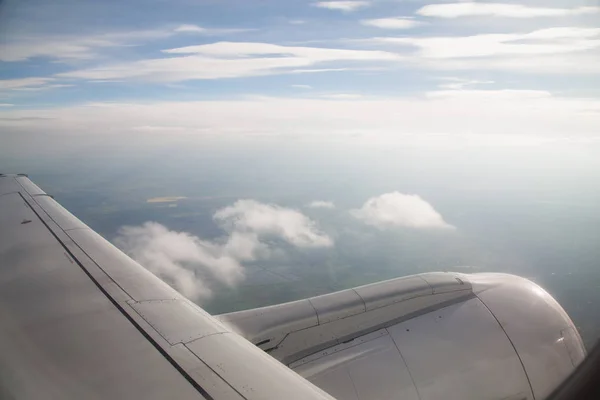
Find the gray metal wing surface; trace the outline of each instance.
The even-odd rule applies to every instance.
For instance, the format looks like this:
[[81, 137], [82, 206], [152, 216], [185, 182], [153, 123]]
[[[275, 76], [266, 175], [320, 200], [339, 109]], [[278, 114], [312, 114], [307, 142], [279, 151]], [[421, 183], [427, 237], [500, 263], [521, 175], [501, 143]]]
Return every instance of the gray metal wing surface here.
[[0, 179], [0, 399], [137, 399], [263, 399], [267, 398], [304, 399], [332, 399], [327, 394], [234, 332], [125, 255], [71, 214], [25, 176], [1, 174]]

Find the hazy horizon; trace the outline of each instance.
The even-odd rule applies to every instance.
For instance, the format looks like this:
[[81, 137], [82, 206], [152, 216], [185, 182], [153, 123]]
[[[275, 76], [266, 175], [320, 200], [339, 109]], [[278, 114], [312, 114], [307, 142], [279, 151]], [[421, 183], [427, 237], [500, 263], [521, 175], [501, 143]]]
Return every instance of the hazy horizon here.
[[438, 270], [510, 272], [534, 280], [554, 295], [574, 320], [588, 347], [600, 337], [597, 309], [600, 301], [600, 32], [600, 6], [596, 0], [504, 1], [497, 2], [264, 0], [257, 3], [239, 0], [132, 0], [116, 2], [85, 0], [8, 0], [0, 3], [0, 172], [28, 173], [32, 180], [83, 221], [210, 312], [219, 313], [298, 299], [408, 274]]

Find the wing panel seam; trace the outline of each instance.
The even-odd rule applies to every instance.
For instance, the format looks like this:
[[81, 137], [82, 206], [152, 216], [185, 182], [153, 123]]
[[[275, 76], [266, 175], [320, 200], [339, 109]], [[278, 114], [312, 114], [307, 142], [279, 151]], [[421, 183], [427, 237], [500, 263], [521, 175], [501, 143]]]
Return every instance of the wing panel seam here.
[[492, 311], [479, 296], [475, 294], [476, 298], [480, 301], [493, 317], [500, 327], [508, 340], [514, 351], [523, 369], [525, 376], [526, 377], [532, 394], [533, 400], [535, 400], [535, 394], [529, 377], [526, 369], [520, 355], [517, 350], [516, 347], [508, 334], [498, 319]]
[[226, 380], [213, 369], [210, 365], [206, 363], [196, 354], [188, 347], [186, 343], [182, 343], [183, 346], [211, 371], [230, 387], [238, 394], [239, 394], [241, 398], [246, 399], [248, 398], [246, 397], [241, 393]]
[[199, 393], [207, 398], [207, 400], [213, 400], [215, 399], [191, 377], [165, 350], [130, 316], [117, 301], [115, 301], [95, 278], [91, 274], [60, 239], [56, 234], [41, 217], [37, 211], [32, 207], [23, 194], [19, 192], [19, 194], [22, 198], [30, 207], [39, 219], [52, 235], [64, 249], [73, 259], [76, 263], [95, 285], [132, 325], [141, 333], [143, 337], [151, 343], [159, 352]]
[[414, 379], [411, 372], [409, 367], [405, 360], [403, 355], [395, 339], [389, 332], [388, 328], [384, 328], [388, 334], [397, 350], [400, 357], [405, 366], [409, 376], [412, 382], [416, 392], [419, 399], [421, 399], [421, 395]]

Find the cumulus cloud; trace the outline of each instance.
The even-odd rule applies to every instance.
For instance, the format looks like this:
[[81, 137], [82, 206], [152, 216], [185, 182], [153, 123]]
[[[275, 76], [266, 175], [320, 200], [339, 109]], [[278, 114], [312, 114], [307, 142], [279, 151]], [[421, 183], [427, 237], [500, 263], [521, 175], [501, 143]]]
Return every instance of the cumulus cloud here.
[[358, 10], [358, 9], [368, 7], [371, 3], [367, 1], [324, 1], [322, 2], [317, 2], [312, 4], [316, 7], [323, 8], [334, 10], [339, 10], [345, 12], [350, 12]]
[[226, 285], [233, 286], [243, 279], [244, 273], [240, 262], [254, 260], [256, 251], [261, 245], [255, 236], [249, 235], [242, 237], [238, 235], [231, 235], [223, 245], [203, 240], [188, 233], [172, 231], [160, 224], [153, 222], [148, 222], [139, 227], [127, 226], [121, 228], [115, 243], [133, 258], [152, 272], [189, 298], [209, 298], [212, 293], [201, 277], [197, 276], [197, 272], [202, 272], [212, 278]]
[[114, 242], [134, 259], [186, 296], [192, 299], [206, 299], [212, 296], [210, 280], [232, 287], [244, 279], [244, 263], [268, 257], [273, 244], [269, 239], [274, 238], [281, 239], [294, 246], [301, 248], [330, 247], [334, 242], [325, 234], [318, 230], [316, 223], [298, 211], [280, 206], [260, 203], [253, 200], [239, 200], [231, 206], [220, 209], [214, 214], [214, 219], [228, 233], [224, 237], [213, 240], [205, 240], [185, 232], [177, 232], [155, 222], [147, 222], [141, 226], [126, 226], [121, 228]]
[[317, 200], [310, 202], [306, 207], [313, 208], [335, 209], [335, 205], [334, 203], [330, 201], [325, 201]]
[[361, 24], [368, 26], [373, 26], [378, 28], [387, 29], [410, 29], [422, 25], [422, 23], [411, 18], [401, 17], [395, 18], [388, 18], [372, 19], [362, 20]]
[[333, 245], [333, 240], [318, 229], [316, 223], [297, 210], [278, 206], [273, 204], [265, 204], [252, 200], [239, 200], [231, 206], [223, 208], [215, 213], [214, 218], [223, 228], [229, 231], [246, 232], [254, 233], [262, 237], [274, 236], [280, 238], [297, 247], [329, 247]]
[[431, 228], [442, 229], [454, 229], [454, 227], [445, 222], [441, 215], [426, 201], [417, 195], [409, 195], [396, 192], [392, 192], [368, 199], [361, 208], [349, 211], [353, 216], [367, 224], [381, 229], [388, 227]]
[[462, 3], [435, 4], [425, 6], [417, 10], [417, 14], [430, 17], [447, 18], [454, 18], [472, 16], [490, 16], [516, 18], [558, 17], [593, 14], [600, 13], [600, 7], [555, 8], [533, 7], [517, 4], [460, 2]]

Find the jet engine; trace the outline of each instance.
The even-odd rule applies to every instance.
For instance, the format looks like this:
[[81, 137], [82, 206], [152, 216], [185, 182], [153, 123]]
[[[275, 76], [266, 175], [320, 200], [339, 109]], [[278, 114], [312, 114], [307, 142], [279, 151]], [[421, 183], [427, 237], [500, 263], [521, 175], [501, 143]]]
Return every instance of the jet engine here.
[[585, 349], [579, 333], [565, 311], [545, 290], [527, 279], [507, 274], [465, 274], [436, 272], [403, 277], [298, 301], [267, 307], [220, 315], [218, 319], [287, 366], [338, 399], [370, 400], [379, 399], [427, 400], [450, 399], [543, 399], [584, 360]]

